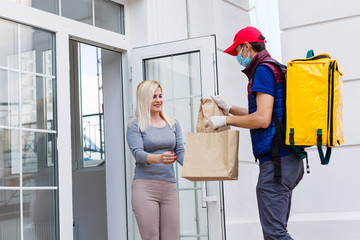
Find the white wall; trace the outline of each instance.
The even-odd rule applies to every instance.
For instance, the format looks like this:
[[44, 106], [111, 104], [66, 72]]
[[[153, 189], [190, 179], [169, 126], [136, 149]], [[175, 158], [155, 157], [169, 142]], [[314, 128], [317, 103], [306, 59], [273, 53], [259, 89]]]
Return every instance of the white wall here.
[[321, 0], [317, 1], [305, 0], [279, 0], [280, 25], [283, 32], [281, 37], [283, 62], [296, 58], [304, 58], [308, 49], [314, 49], [315, 54], [328, 53], [344, 67], [345, 71], [343, 90], [343, 103], [344, 131], [345, 145], [335, 148], [328, 166], [321, 166], [317, 152], [313, 150], [309, 151], [311, 173], [304, 176], [303, 180], [295, 191], [292, 212], [290, 219], [289, 228], [295, 239], [325, 239], [329, 240], [348, 239], [360, 239], [360, 192], [356, 189], [360, 189], [360, 176], [357, 171], [360, 167], [359, 157], [360, 143], [360, 129], [358, 125], [360, 118], [360, 109], [358, 104], [360, 100], [360, 72], [359, 68], [360, 60], [356, 55], [360, 50], [359, 42], [360, 35], [356, 32], [360, 25], [360, 2], [348, 0], [341, 1], [331, 0]]

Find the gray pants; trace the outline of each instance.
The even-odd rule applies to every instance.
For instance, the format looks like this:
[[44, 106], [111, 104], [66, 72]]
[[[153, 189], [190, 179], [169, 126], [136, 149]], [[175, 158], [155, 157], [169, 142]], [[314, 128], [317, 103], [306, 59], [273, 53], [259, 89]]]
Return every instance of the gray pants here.
[[142, 240], [178, 240], [179, 236], [180, 217], [179, 216], [179, 205], [176, 187], [176, 183], [158, 180], [142, 179], [134, 179], [132, 187], [132, 201], [133, 209], [139, 229]]
[[264, 240], [291, 240], [293, 239], [289, 234], [287, 230], [287, 226], [291, 205], [292, 190], [296, 187], [302, 178], [304, 173], [303, 160], [294, 154], [291, 154], [281, 158], [281, 170], [282, 176], [281, 183], [275, 182], [274, 175], [274, 163], [270, 160], [260, 164], [260, 170], [257, 187], [256, 189], [257, 193], [258, 209], [264, 237]]

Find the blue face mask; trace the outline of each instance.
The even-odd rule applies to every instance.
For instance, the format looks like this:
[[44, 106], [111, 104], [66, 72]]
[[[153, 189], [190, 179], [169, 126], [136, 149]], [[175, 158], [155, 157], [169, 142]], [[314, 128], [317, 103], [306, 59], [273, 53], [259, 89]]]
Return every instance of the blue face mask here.
[[240, 53], [239, 51], [239, 53], [236, 58], [240, 65], [245, 66], [243, 67], [247, 67], [250, 64], [251, 60], [250, 55], [246, 56], [248, 57], [243, 58], [241, 55], [243, 48], [242, 46]]

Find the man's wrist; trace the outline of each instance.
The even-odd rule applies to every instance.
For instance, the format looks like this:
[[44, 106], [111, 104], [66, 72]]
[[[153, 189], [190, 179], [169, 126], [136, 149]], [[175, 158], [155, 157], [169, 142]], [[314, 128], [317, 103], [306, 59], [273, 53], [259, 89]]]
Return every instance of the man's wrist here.
[[228, 109], [227, 110], [227, 114], [228, 112], [229, 114], [231, 109], [233, 107], [229, 105]]

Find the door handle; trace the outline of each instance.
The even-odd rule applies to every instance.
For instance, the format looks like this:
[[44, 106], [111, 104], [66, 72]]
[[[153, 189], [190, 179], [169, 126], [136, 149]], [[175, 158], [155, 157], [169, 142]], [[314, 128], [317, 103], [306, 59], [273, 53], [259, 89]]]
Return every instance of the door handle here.
[[206, 183], [207, 182], [201, 182], [201, 195], [202, 203], [202, 207], [205, 208], [207, 207], [207, 202], [215, 202], [217, 201], [217, 197], [215, 196], [207, 196]]

